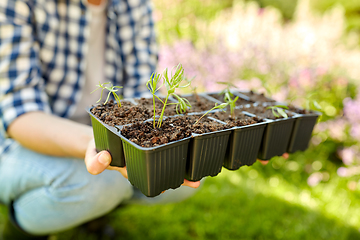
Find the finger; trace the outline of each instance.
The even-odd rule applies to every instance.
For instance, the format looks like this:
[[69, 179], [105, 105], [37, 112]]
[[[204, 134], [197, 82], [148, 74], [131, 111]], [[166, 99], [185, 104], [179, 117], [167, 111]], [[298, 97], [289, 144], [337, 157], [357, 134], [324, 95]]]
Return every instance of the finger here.
[[111, 156], [109, 152], [105, 151], [102, 151], [97, 154], [89, 159], [86, 166], [88, 171], [92, 174], [95, 175], [99, 174], [102, 172], [110, 165], [111, 161]]
[[116, 167], [110, 166], [106, 168], [109, 170], [114, 170], [119, 171], [127, 180], [128, 178], [128, 176], [126, 166], [124, 167]]
[[184, 183], [181, 185], [186, 186], [193, 188], [198, 188], [200, 185], [200, 181], [196, 181], [196, 182], [189, 181], [185, 179], [184, 178]]
[[257, 159], [257, 161], [258, 161], [263, 165], [265, 166], [266, 165], [269, 163], [269, 160], [263, 160]]
[[289, 157], [289, 153], [284, 153], [282, 156], [283, 158], [288, 159]]
[[94, 140], [92, 140], [91, 142], [90, 140], [86, 153], [85, 158], [85, 162], [88, 172], [94, 175], [100, 174], [102, 172], [109, 166], [111, 161], [111, 157], [110, 153], [106, 151], [102, 151], [98, 153], [96, 151]]

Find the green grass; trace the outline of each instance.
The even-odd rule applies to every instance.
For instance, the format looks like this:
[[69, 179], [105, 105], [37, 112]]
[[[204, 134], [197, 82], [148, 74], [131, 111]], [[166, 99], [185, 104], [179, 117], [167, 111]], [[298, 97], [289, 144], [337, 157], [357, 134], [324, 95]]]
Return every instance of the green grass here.
[[[251, 167], [243, 167], [236, 171], [231, 171], [224, 169], [217, 177], [208, 177], [196, 195], [189, 199], [180, 203], [163, 205], [147, 206], [132, 205], [115, 211], [110, 214], [111, 224], [118, 234], [118, 239], [138, 240], [143, 239], [153, 240], [172, 239], [176, 240], [189, 239], [288, 239], [325, 239], [329, 240], [360, 239], [360, 205], [358, 191], [350, 191], [347, 187], [347, 180], [339, 178], [335, 173], [338, 162], [326, 160], [330, 156], [320, 154], [328, 144], [325, 144], [301, 153], [292, 154], [287, 160], [281, 157], [274, 157], [266, 167], [257, 162]], [[310, 159], [316, 152], [318, 156], [316, 160], [321, 163], [323, 172], [329, 172], [330, 179], [310, 188], [306, 182], [310, 166], [314, 159]], [[73, 237], [76, 229], [72, 229], [55, 236], [51, 239], [69, 239]], [[4, 208], [0, 208], [0, 226], [3, 222], [5, 213]], [[75, 239], [91, 239], [80, 235]]]

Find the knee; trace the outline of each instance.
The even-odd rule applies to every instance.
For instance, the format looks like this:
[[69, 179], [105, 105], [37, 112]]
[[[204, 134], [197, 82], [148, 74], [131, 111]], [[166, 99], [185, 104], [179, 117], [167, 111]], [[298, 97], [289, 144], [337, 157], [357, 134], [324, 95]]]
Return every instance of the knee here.
[[97, 215], [101, 215], [101, 212], [108, 212], [114, 208], [122, 202], [131, 198], [133, 194], [133, 188], [131, 184], [120, 173], [116, 171], [106, 171], [101, 174], [96, 176], [90, 175], [87, 183], [85, 188], [80, 191], [81, 196], [82, 200], [88, 207], [94, 211], [100, 211]]
[[16, 217], [20, 225], [27, 231], [34, 234], [47, 234], [62, 231], [76, 226], [106, 214], [123, 201], [131, 198], [133, 192], [131, 184], [119, 173], [115, 171], [105, 171], [104, 173], [94, 176], [90, 174], [82, 174], [82, 181], [73, 181], [65, 185], [56, 182], [47, 188], [38, 189], [29, 193], [25, 194], [15, 202]]

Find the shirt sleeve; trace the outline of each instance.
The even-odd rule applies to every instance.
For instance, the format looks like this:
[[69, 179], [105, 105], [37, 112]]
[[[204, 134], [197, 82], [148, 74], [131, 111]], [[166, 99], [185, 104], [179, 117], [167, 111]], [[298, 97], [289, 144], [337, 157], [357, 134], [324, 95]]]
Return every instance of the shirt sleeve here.
[[16, 118], [25, 113], [33, 111], [38, 111], [51, 112], [48, 102], [48, 97], [45, 91], [45, 86], [44, 81], [41, 77], [41, 72], [39, 56], [39, 46], [35, 40], [31, 9], [29, 5], [23, 1], [19, 0], [1, 0], [0, 3], [0, 134], [7, 138], [6, 132], [8, 127]]
[[151, 1], [147, 0], [140, 0], [142, 1], [122, 1], [122, 5], [126, 2], [127, 6], [120, 7], [124, 10], [119, 14], [118, 23], [120, 25], [118, 34], [120, 39], [121, 51], [121, 56], [123, 60], [124, 67], [123, 71], [124, 79], [124, 97], [138, 97], [151, 96], [146, 86], [146, 83], [149, 79], [152, 73], [155, 72], [158, 58], [158, 50], [154, 28], [154, 23], [152, 15], [152, 8]]

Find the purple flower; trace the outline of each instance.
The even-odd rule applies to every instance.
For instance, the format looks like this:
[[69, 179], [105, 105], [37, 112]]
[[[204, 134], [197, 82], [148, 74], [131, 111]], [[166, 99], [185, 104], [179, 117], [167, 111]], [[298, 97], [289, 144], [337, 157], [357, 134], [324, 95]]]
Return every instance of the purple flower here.
[[345, 148], [341, 150], [338, 150], [338, 153], [345, 165], [349, 165], [353, 163], [355, 159], [356, 151], [353, 146], [349, 148]]
[[338, 168], [337, 172], [338, 176], [343, 177], [347, 177], [348, 175], [348, 169], [344, 167], [339, 167], [341, 168]]
[[308, 177], [307, 182], [309, 186], [313, 187], [319, 184], [321, 181], [323, 177], [322, 173], [320, 172], [316, 172], [314, 173], [313, 173]]
[[351, 123], [360, 123], [360, 92], [357, 97], [357, 99], [353, 100], [349, 98], [344, 99], [343, 104], [344, 102], [344, 114], [346, 117], [350, 122]]
[[360, 141], [360, 123], [356, 123], [358, 124], [354, 124], [352, 125], [350, 133], [353, 138], [359, 141]]

